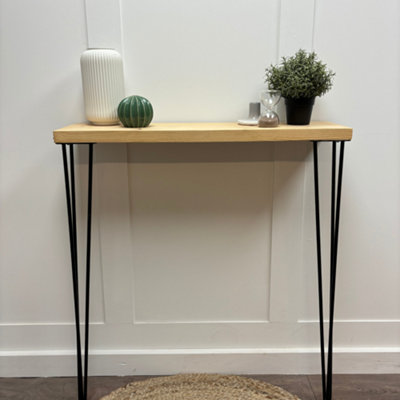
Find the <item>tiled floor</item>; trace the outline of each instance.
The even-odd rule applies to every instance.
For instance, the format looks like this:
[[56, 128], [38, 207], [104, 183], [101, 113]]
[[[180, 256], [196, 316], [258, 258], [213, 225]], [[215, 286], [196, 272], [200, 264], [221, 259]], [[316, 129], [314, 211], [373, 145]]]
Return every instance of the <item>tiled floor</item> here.
[[[76, 400], [76, 378], [0, 378], [0, 399], [23, 400]], [[334, 386], [334, 400], [400, 400], [400, 375], [336, 375], [333, 380]], [[250, 377], [280, 386], [290, 392], [297, 395], [302, 400], [321, 400], [321, 378], [316, 375], [251, 375]], [[147, 377], [89, 377], [89, 400], [97, 400], [115, 389], [135, 380], [148, 378]]]

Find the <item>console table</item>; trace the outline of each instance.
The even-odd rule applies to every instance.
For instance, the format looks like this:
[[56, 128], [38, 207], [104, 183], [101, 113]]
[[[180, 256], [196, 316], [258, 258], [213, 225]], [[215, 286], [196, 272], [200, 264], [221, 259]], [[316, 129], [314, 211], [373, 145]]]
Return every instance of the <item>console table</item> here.
[[[89, 343], [89, 315], [90, 281], [92, 198], [93, 150], [95, 143], [202, 143], [225, 142], [273, 142], [308, 141], [312, 143], [313, 151], [317, 265], [321, 369], [323, 400], [332, 400], [332, 358], [335, 290], [339, 231], [339, 225], [343, 168], [345, 142], [352, 140], [352, 128], [326, 122], [313, 122], [308, 126], [281, 125], [276, 128], [260, 128], [252, 126], [244, 126], [228, 123], [155, 123], [146, 128], [125, 128], [121, 126], [99, 126], [84, 124], [75, 124], [54, 131], [54, 143], [61, 144], [62, 150], [66, 195], [73, 287], [76, 336], [78, 400], [87, 400], [87, 386]], [[89, 154], [87, 218], [85, 302], [84, 358], [82, 361], [82, 350], [80, 326], [79, 301], [76, 207], [74, 159], [74, 144], [87, 145]], [[331, 206], [330, 225], [330, 271], [328, 341], [327, 350], [325, 346], [322, 281], [322, 272], [318, 164], [318, 144], [322, 141], [332, 142]], [[336, 150], [337, 144], [340, 144], [338, 166]], [[69, 148], [69, 158], [67, 152], [67, 144]]]

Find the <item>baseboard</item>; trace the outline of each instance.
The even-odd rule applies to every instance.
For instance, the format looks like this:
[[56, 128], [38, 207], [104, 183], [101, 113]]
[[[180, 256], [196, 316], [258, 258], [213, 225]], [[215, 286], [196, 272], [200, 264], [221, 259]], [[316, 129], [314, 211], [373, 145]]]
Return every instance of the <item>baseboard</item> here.
[[[181, 349], [179, 350], [93, 350], [90, 355], [89, 374], [94, 376], [155, 375], [163, 375], [193, 372], [235, 374], [316, 374], [320, 373], [320, 357], [318, 349]], [[76, 372], [76, 359], [73, 351], [2, 351], [0, 355], [0, 377], [65, 376], [73, 376]], [[400, 373], [400, 348], [347, 348], [335, 350], [334, 359], [334, 373], [375, 373]]]

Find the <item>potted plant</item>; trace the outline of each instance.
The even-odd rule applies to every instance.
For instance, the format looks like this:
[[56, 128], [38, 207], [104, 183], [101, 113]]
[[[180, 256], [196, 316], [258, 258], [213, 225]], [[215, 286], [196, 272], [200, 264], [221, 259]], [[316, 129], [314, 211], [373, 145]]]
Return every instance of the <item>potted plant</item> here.
[[331, 89], [333, 77], [335, 73], [327, 68], [327, 65], [322, 63], [317, 57], [315, 52], [308, 53], [304, 50], [300, 49], [294, 56], [288, 58], [283, 57], [281, 63], [277, 65], [272, 65], [266, 69], [266, 77], [265, 81], [268, 85], [269, 89], [278, 90], [285, 99], [287, 118], [287, 123], [293, 125], [306, 125], [310, 122], [313, 105], [316, 97], [321, 96]]

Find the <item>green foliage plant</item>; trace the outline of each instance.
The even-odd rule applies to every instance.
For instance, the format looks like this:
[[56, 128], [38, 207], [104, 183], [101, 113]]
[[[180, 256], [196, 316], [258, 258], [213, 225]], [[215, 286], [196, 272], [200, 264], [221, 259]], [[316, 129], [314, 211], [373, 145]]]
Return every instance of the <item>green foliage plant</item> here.
[[335, 73], [327, 68], [327, 65], [319, 61], [315, 52], [308, 53], [301, 48], [294, 56], [288, 58], [283, 56], [281, 63], [277, 65], [272, 65], [266, 69], [266, 74], [265, 81], [268, 85], [268, 89], [280, 90], [282, 97], [295, 99], [304, 98], [312, 98], [323, 95], [331, 89], [333, 78]]

